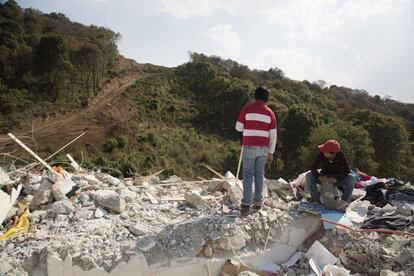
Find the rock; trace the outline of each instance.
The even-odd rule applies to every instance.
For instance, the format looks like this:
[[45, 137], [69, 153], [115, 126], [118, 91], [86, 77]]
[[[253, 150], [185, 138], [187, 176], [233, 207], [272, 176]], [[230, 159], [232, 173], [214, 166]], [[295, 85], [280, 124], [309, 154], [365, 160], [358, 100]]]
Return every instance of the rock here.
[[90, 174], [88, 175], [83, 176], [83, 180], [84, 179], [91, 185], [99, 185], [100, 183], [100, 181], [93, 175]]
[[69, 193], [76, 184], [73, 181], [69, 180], [61, 180], [52, 185], [52, 189], [53, 197], [54, 197], [56, 201], [66, 199], [66, 194]]
[[89, 193], [91, 197], [95, 200], [97, 204], [119, 213], [123, 212], [125, 208], [125, 201], [119, 194], [112, 190], [100, 190], [96, 191], [92, 191]]
[[31, 212], [30, 211], [29, 216], [30, 220], [35, 222], [39, 222], [44, 219], [47, 216], [47, 212], [45, 211], [40, 210], [36, 210]]
[[240, 233], [237, 233], [237, 234], [231, 237], [230, 238], [231, 247], [235, 250], [239, 250], [245, 246], [246, 244], [246, 240], [245, 236]]
[[172, 175], [172, 176], [164, 182], [169, 183], [183, 182], [181, 181], [183, 180], [179, 177], [175, 175]]
[[38, 184], [32, 184], [25, 187], [24, 188], [24, 193], [26, 193], [28, 195], [35, 195], [40, 186], [40, 183], [36, 183]]
[[282, 189], [289, 190], [291, 189], [289, 182], [288, 182], [282, 178], [277, 179], [279, 180], [269, 179], [265, 179], [264, 183], [267, 188], [272, 191], [277, 191]]
[[40, 185], [39, 188], [34, 195], [33, 199], [30, 205], [31, 208], [39, 206], [43, 204], [49, 203], [52, 199], [52, 193], [51, 188], [53, 183], [47, 178], [43, 177]]
[[11, 180], [7, 173], [1, 168], [0, 169], [0, 187], [8, 184], [12, 181]]
[[82, 206], [89, 206], [91, 202], [90, 199], [89, 195], [85, 193], [82, 193], [79, 197], [79, 201], [81, 202]]
[[220, 249], [224, 250], [229, 251], [232, 249], [231, 242], [229, 237], [221, 237], [218, 241], [217, 247]]
[[211, 247], [211, 245], [208, 245], [205, 250], [203, 254], [204, 254], [205, 257], [211, 257], [213, 255], [213, 251]]
[[223, 188], [226, 190], [232, 204], [239, 206], [243, 197], [243, 192], [238, 185], [235, 184], [235, 181], [229, 180], [227, 180], [224, 184]]
[[130, 232], [134, 234], [134, 235], [141, 236], [147, 234], [149, 230], [148, 229], [147, 225], [140, 223], [137, 224], [129, 227]]
[[51, 212], [55, 213], [56, 214], [67, 214], [71, 213], [74, 209], [73, 204], [68, 200], [62, 200], [53, 203], [50, 208]]
[[12, 266], [11, 265], [8, 261], [1, 259], [0, 260], [0, 274], [1, 276], [6, 274], [7, 273], [12, 270]]
[[119, 195], [123, 198], [124, 198], [125, 202], [131, 202], [135, 200], [137, 195], [136, 192], [129, 190], [131, 189], [126, 188], [122, 188], [118, 190]]
[[144, 239], [140, 240], [137, 246], [137, 248], [143, 252], [148, 252], [157, 245], [153, 238], [147, 238], [149, 239]]
[[184, 197], [187, 203], [192, 206], [198, 209], [199, 209], [208, 205], [207, 201], [206, 201], [199, 195], [193, 192], [187, 192]]
[[122, 182], [119, 179], [114, 177], [110, 175], [106, 175], [103, 179], [103, 182], [108, 183], [109, 183], [110, 185], [117, 186]]
[[397, 262], [401, 265], [403, 266], [405, 265], [412, 260], [412, 254], [408, 249], [404, 249], [398, 256], [395, 260]]
[[100, 218], [104, 217], [107, 213], [106, 211], [101, 208], [98, 207], [95, 211], [94, 216], [96, 218]]
[[405, 273], [403, 272], [394, 272], [390, 270], [381, 270], [380, 272], [380, 276], [405, 276]]
[[91, 219], [94, 215], [94, 211], [87, 208], [83, 208], [79, 210], [78, 210], [74, 216], [74, 219], [82, 220], [85, 219]]
[[160, 182], [160, 178], [158, 176], [154, 176], [150, 178], [149, 183], [150, 184], [152, 185], [157, 184]]

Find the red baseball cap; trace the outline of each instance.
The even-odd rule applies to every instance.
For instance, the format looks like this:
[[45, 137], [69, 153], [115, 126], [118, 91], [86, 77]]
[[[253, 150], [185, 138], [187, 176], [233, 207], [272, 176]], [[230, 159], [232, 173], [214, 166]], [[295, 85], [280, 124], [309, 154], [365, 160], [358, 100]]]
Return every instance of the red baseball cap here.
[[327, 152], [327, 153], [331, 152], [336, 153], [340, 151], [340, 145], [338, 141], [334, 140], [328, 140], [323, 144], [318, 146], [321, 152]]

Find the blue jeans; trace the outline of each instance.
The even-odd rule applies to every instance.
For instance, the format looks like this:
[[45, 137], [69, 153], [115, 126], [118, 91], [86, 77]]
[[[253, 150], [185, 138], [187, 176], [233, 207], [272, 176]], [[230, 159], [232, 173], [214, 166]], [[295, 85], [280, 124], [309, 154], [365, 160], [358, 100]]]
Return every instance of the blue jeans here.
[[255, 189], [254, 198], [254, 203], [257, 205], [261, 205], [263, 200], [263, 195], [262, 197], [264, 182], [264, 171], [268, 153], [268, 147], [250, 146], [243, 146], [243, 195], [242, 204], [250, 206], [252, 204], [253, 184], [253, 176], [254, 178]]
[[[353, 174], [350, 172], [347, 176], [336, 183], [337, 187], [343, 192], [342, 197], [343, 200], [347, 202], [351, 202], [353, 189], [355, 184], [355, 178]], [[312, 200], [319, 200], [321, 196], [320, 192], [317, 189], [317, 183], [321, 184], [319, 180], [320, 179], [315, 178], [311, 172], [310, 172], [306, 174], [306, 180], [308, 185]]]

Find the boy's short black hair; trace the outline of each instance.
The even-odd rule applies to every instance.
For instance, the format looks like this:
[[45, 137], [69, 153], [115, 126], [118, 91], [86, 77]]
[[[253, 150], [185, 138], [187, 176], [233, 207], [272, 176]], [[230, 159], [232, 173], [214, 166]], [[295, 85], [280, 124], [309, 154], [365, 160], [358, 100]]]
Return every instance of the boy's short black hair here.
[[255, 91], [255, 96], [254, 94], [255, 100], [262, 100], [266, 102], [268, 102], [269, 97], [270, 93], [270, 92], [266, 87], [260, 86]]

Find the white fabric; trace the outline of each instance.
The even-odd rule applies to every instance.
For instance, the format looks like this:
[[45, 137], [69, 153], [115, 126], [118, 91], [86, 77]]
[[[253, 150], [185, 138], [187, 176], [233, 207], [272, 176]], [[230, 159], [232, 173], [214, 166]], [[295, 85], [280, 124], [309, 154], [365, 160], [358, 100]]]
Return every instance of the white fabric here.
[[271, 124], [271, 118], [270, 116], [256, 113], [247, 113], [245, 119], [251, 121], [258, 121]]
[[250, 136], [265, 137], [269, 137], [269, 131], [262, 130], [258, 130], [244, 129], [243, 134], [243, 136]]
[[237, 131], [242, 132], [244, 129], [244, 124], [240, 122], [237, 121], [236, 123], [236, 127], [235, 127]]
[[270, 130], [269, 143], [269, 154], [273, 154], [274, 153], [277, 140], [277, 131], [276, 129], [272, 129]]

